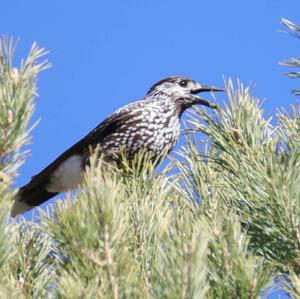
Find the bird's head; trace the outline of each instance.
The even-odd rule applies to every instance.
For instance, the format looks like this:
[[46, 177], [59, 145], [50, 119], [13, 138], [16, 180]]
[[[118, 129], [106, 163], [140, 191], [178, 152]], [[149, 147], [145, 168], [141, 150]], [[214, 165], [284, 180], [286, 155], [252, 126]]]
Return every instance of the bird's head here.
[[217, 106], [202, 98], [197, 95], [198, 93], [205, 92], [224, 91], [224, 89], [219, 88], [212, 86], [204, 85], [197, 82], [187, 77], [183, 76], [175, 76], [173, 77], [168, 77], [159, 81], [151, 87], [147, 94], [147, 95], [164, 94], [170, 97], [174, 101], [176, 105], [180, 106], [182, 112], [186, 109], [196, 104], [198, 104], [213, 108]]

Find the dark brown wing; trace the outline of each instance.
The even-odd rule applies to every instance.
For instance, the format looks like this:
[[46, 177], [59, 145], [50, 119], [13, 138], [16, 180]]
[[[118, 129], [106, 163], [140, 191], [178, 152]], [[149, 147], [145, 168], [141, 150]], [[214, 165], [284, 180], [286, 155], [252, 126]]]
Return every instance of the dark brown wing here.
[[36, 175], [32, 177], [31, 181], [21, 189], [25, 188], [28, 189], [33, 189], [41, 184], [48, 182], [53, 172], [59, 165], [70, 157], [75, 154], [80, 154], [87, 150], [89, 146], [95, 147], [99, 143], [106, 137], [115, 132], [122, 124], [131, 117], [124, 108], [117, 111], [101, 123], [83, 138], [68, 149], [49, 165]]

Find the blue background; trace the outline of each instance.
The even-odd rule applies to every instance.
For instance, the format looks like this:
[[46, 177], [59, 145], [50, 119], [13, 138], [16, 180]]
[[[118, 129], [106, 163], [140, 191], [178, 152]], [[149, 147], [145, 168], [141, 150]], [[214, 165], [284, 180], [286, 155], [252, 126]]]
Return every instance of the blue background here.
[[[296, 23], [300, 23], [300, 0], [259, 0], [243, 1], [235, 0], [221, 1], [179, 0], [79, 1], [59, 1], [15, 0], [1, 2], [0, 33], [16, 36], [21, 38], [16, 57], [18, 62], [25, 55], [34, 41], [51, 51], [48, 57], [54, 67], [41, 75], [38, 84], [40, 97], [37, 102], [34, 120], [41, 119], [40, 124], [34, 129], [32, 143], [30, 147], [32, 154], [20, 171], [20, 175], [15, 185], [22, 185], [70, 146], [82, 137], [117, 108], [143, 96], [152, 84], [165, 76], [182, 74], [187, 75], [202, 83], [223, 86], [223, 76], [241, 80], [245, 85], [254, 82], [253, 94], [265, 101], [263, 106], [267, 117], [276, 113], [276, 107], [287, 107], [296, 100], [290, 91], [300, 86], [297, 81], [288, 79], [281, 75], [288, 70], [277, 63], [291, 56], [299, 56], [299, 40], [278, 32], [283, 26], [279, 24], [282, 17], [288, 18]], [[225, 100], [224, 96], [218, 96], [218, 100]]]

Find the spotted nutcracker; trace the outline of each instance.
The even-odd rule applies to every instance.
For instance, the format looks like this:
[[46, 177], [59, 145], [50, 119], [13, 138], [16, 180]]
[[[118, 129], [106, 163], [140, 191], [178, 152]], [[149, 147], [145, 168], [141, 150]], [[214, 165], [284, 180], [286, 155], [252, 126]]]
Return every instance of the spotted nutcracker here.
[[31, 181], [20, 189], [17, 195], [11, 213], [13, 217], [37, 206], [60, 193], [77, 188], [82, 181], [82, 174], [89, 161], [90, 149], [98, 147], [105, 160], [109, 162], [119, 160], [121, 148], [125, 150], [127, 160], [132, 160], [135, 154], [141, 150], [151, 152], [154, 158], [158, 157], [162, 152], [170, 151], [176, 143], [180, 134], [180, 119], [183, 112], [193, 105], [198, 104], [213, 108], [217, 106], [195, 95], [201, 92], [216, 91], [223, 91], [223, 89], [200, 84], [187, 77], [179, 76], [165, 78], [152, 86], [145, 97], [138, 101], [129, 104], [119, 109], [102, 122], [82, 139], [67, 150], [46, 168], [36, 175], [32, 177]]

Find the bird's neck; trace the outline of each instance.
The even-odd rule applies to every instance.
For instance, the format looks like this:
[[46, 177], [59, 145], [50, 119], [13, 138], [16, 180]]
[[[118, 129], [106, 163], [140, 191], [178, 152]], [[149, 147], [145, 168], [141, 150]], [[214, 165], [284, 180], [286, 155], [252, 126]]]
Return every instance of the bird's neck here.
[[153, 101], [159, 105], [163, 111], [164, 112], [166, 113], [171, 111], [172, 110], [175, 112], [173, 113], [179, 117], [177, 118], [180, 118], [182, 113], [184, 112], [187, 107], [183, 107], [180, 103], [181, 101], [178, 99], [176, 99], [176, 95], [171, 95], [162, 91], [156, 91], [156, 92], [152, 94], [152, 101]]

